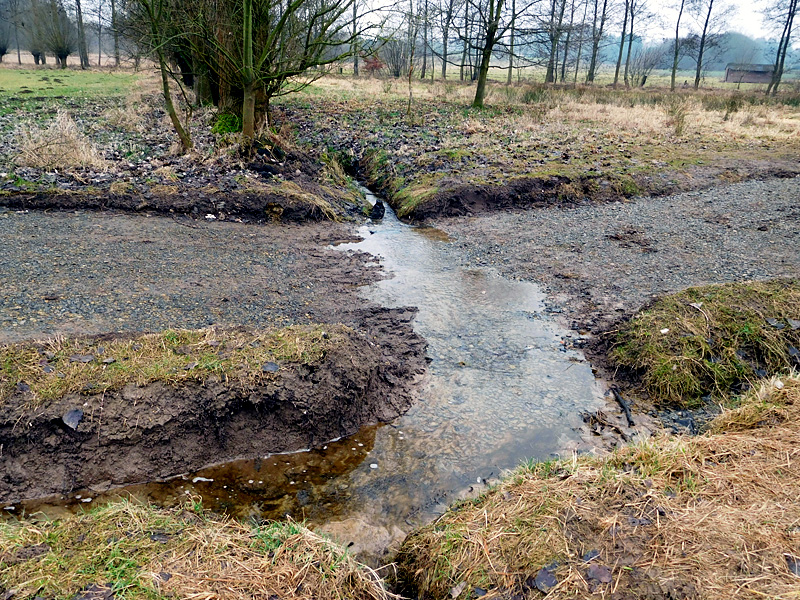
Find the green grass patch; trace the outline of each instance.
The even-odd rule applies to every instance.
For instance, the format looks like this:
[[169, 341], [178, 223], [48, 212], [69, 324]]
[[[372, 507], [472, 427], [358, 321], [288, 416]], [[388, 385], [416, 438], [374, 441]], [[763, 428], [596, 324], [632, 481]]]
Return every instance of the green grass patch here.
[[800, 283], [794, 279], [766, 282], [750, 282], [691, 288], [659, 299], [628, 322], [617, 335], [610, 357], [616, 365], [633, 371], [652, 398], [658, 403], [685, 406], [697, 405], [703, 396], [727, 398], [736, 384], [785, 371], [800, 364]]
[[3, 69], [0, 81], [0, 99], [8, 96], [23, 102], [27, 96], [56, 97], [97, 97], [126, 96], [139, 77], [136, 73], [123, 71], [105, 72], [88, 70], [84, 71], [67, 69], [61, 70], [39, 69], [35, 70], [17, 69]]
[[197, 503], [167, 510], [121, 500], [77, 516], [56, 521], [21, 521], [0, 523], [0, 590], [15, 590], [9, 597], [69, 599], [79, 596], [82, 591], [95, 590], [94, 597], [153, 600], [164, 598], [225, 598], [231, 600], [263, 598], [338, 600], [387, 600], [391, 597], [374, 571], [356, 562], [344, 548], [306, 528], [303, 524], [287, 521], [253, 526], [207, 513]]
[[202, 382], [212, 376], [244, 385], [253, 385], [274, 376], [276, 366], [264, 367], [269, 363], [311, 364], [322, 359], [327, 351], [340, 342], [345, 330], [344, 326], [323, 327], [318, 324], [258, 332], [202, 330], [171, 330], [124, 339], [101, 340], [90, 338], [61, 338], [38, 344], [12, 344], [0, 346], [0, 407], [19, 389], [29, 390], [31, 394], [31, 407], [73, 393], [94, 394], [119, 389], [130, 383], [143, 385], [160, 380], [175, 386], [190, 381]]

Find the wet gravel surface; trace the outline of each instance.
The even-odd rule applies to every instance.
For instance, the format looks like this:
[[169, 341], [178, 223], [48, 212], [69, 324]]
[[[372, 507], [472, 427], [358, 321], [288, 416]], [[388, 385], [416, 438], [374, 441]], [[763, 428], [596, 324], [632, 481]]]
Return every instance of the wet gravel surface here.
[[550, 310], [563, 315], [568, 325], [585, 332], [604, 330], [624, 315], [632, 313], [655, 296], [692, 286], [743, 280], [800, 276], [800, 178], [754, 181], [661, 198], [641, 198], [629, 202], [564, 208], [550, 208], [443, 219], [434, 224], [454, 238], [453, 251], [462, 253], [469, 265], [493, 266], [506, 276], [536, 281], [548, 292]]
[[153, 331], [168, 328], [196, 328], [212, 325], [262, 327], [301, 323], [341, 321], [349, 311], [365, 304], [357, 296], [355, 287], [379, 277], [375, 262], [365, 256], [325, 249], [328, 244], [353, 237], [349, 228], [335, 224], [263, 225], [195, 221], [190, 219], [90, 211], [48, 213], [35, 211], [18, 212], [0, 208], [0, 239], [3, 245], [0, 266], [0, 342], [49, 337], [55, 334], [90, 334], [121, 331]]

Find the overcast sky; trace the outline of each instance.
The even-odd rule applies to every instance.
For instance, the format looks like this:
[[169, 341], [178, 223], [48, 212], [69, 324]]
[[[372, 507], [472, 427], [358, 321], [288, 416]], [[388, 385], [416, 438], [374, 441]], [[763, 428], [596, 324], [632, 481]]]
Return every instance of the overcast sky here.
[[[715, 0], [714, 13], [728, 6], [733, 6], [736, 10], [735, 14], [729, 21], [728, 30], [737, 31], [754, 38], [775, 37], [775, 32], [771, 29], [765, 27], [762, 19], [761, 10], [766, 4], [776, 0]], [[651, 0], [647, 3], [651, 10], [659, 15], [661, 23], [654, 23], [644, 35], [648, 40], [657, 41], [665, 37], [674, 37], [675, 18], [678, 14], [674, 7], [678, 0]], [[681, 29], [683, 35], [688, 27], [697, 31], [697, 24], [687, 19], [683, 19]], [[799, 37], [793, 36], [797, 43]]]

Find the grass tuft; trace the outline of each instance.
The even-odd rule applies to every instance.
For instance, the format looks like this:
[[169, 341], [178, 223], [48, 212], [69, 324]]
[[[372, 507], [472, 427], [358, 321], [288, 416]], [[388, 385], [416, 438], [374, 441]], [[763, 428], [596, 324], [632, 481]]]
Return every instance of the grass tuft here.
[[160, 333], [109, 340], [86, 338], [58, 338], [39, 344], [20, 343], [0, 346], [0, 407], [18, 390], [25, 389], [30, 393], [29, 409], [71, 393], [96, 394], [121, 388], [128, 384], [144, 385], [157, 381], [175, 385], [191, 381], [202, 382], [213, 376], [247, 386], [255, 385], [274, 376], [273, 372], [263, 370], [267, 362], [311, 364], [322, 359], [327, 351], [339, 343], [345, 330], [344, 326], [296, 326], [263, 332], [225, 331], [212, 329], [190, 330], [167, 330]]
[[656, 402], [690, 406], [697, 405], [703, 396], [726, 397], [734, 386], [800, 366], [800, 281], [779, 280], [768, 282], [750, 282], [690, 288], [681, 292], [663, 297], [629, 321], [617, 335], [610, 357], [619, 366], [632, 371], [641, 379], [642, 386]]
[[[545, 568], [557, 579], [548, 599], [613, 597], [648, 598], [697, 598], [723, 600], [735, 597], [797, 599], [798, 581], [789, 564], [800, 555], [800, 503], [800, 461], [796, 460], [800, 437], [800, 376], [796, 374], [772, 381], [740, 400], [740, 407], [725, 412], [711, 425], [714, 433], [691, 438], [662, 437], [621, 449], [607, 458], [584, 457], [522, 466], [494, 490], [473, 503], [462, 503], [435, 522], [416, 531], [407, 538], [398, 555], [399, 577], [405, 593], [430, 599], [476, 597], [476, 587], [488, 592], [487, 597], [540, 597], [534, 579]], [[754, 411], [762, 416], [753, 420], [749, 415]]]
[[270, 523], [255, 527], [206, 513], [197, 505], [165, 510], [121, 500], [77, 517], [45, 522], [24, 521], [0, 523], [0, 581], [18, 597], [72, 598], [91, 586], [107, 588], [115, 597], [135, 599], [186, 598], [225, 598], [230, 600], [279, 597], [288, 600], [315, 598], [322, 600], [388, 600], [396, 597], [387, 592], [375, 571], [356, 562], [344, 548], [292, 521]]
[[18, 144], [19, 152], [15, 159], [16, 165], [42, 168], [51, 170], [75, 167], [89, 167], [97, 169], [105, 169], [107, 164], [92, 143], [84, 136], [71, 116], [65, 111], [59, 110], [56, 119], [46, 128], [30, 124], [20, 127]]

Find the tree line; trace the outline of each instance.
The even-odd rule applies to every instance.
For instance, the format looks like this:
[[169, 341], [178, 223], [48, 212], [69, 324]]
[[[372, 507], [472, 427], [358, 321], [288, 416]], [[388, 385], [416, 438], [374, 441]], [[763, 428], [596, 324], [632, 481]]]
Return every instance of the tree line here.
[[[10, 48], [31, 53], [37, 63], [46, 61], [48, 54], [64, 67], [68, 56], [78, 54], [82, 69], [90, 65], [88, 38], [93, 34], [99, 63], [104, 44], [118, 66], [123, 55], [137, 63], [143, 55], [153, 59], [160, 70], [166, 106], [185, 148], [192, 142], [172, 104], [172, 91], [192, 89], [198, 102], [209, 102], [241, 116], [244, 135], [251, 137], [259, 120], [268, 118], [270, 99], [302, 88], [332, 65], [348, 59], [356, 76], [383, 70], [396, 78], [456, 78], [475, 82], [474, 108], [483, 106], [490, 69], [500, 70], [509, 84], [527, 68], [540, 67], [546, 83], [595, 83], [601, 64], [613, 66], [612, 86], [642, 86], [655, 68], [668, 68], [671, 88], [677, 88], [677, 71], [690, 63], [694, 69], [693, 87], [699, 87], [706, 68], [722, 53], [732, 51], [723, 44], [733, 8], [726, 0], [672, 0], [669, 11], [657, 0], [404, 0], [392, 5], [369, 5], [370, 0], [175, 0], [0, 0], [0, 61]], [[788, 67], [799, 0], [765, 0], [764, 19], [774, 32], [777, 42], [769, 59], [774, 71], [767, 92], [775, 94]], [[672, 33], [659, 44], [646, 44], [642, 40], [668, 28]], [[753, 62], [756, 53], [741, 48], [735, 62]]]

